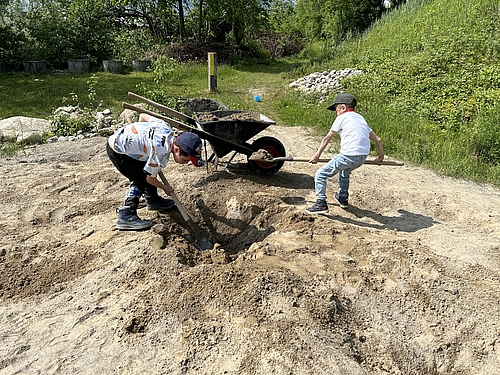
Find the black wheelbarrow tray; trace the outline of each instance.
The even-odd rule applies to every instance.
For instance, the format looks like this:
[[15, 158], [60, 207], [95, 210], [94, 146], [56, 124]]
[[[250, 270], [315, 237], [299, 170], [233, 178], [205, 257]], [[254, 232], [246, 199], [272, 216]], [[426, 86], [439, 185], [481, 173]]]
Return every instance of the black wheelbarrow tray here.
[[129, 97], [147, 104], [161, 112], [176, 118], [177, 120], [124, 102], [121, 107], [152, 115], [163, 120], [179, 130], [193, 132], [208, 141], [214, 154], [210, 159], [215, 155], [217, 159], [225, 156], [234, 151], [233, 157], [238, 153], [246, 155], [248, 164], [250, 168], [264, 174], [271, 174], [277, 172], [285, 162], [269, 163], [249, 159], [254, 153], [261, 149], [267, 151], [273, 158], [286, 157], [285, 147], [278, 139], [268, 136], [257, 138], [251, 143], [247, 142], [275, 122], [264, 115], [257, 113], [234, 110], [226, 110], [207, 112], [202, 113], [193, 118], [175, 110], [133, 93], [129, 92]]

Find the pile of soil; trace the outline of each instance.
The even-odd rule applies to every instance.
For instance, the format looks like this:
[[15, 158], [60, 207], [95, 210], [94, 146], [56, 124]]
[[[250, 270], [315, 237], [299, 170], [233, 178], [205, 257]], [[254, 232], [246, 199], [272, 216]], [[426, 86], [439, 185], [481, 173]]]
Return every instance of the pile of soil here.
[[261, 114], [256, 112], [248, 112], [244, 111], [240, 112], [228, 111], [221, 111], [218, 113], [202, 113], [197, 116], [197, 120], [201, 123], [215, 122], [220, 121], [252, 121], [256, 122], [261, 121]]
[[[170, 162], [164, 173], [195, 220], [198, 234], [214, 243], [213, 249], [198, 253], [192, 245], [193, 235], [176, 208], [166, 215], [150, 212], [142, 205], [138, 214], [157, 223], [152, 229], [141, 232], [115, 231], [116, 207], [121, 205], [129, 185], [106, 158], [105, 139], [97, 137], [73, 142], [45, 144], [18, 156], [2, 160], [0, 194], [3, 198], [2, 235], [0, 239], [0, 374], [357, 374], [497, 374], [500, 367], [500, 191], [492, 187], [443, 177], [417, 167], [362, 166], [351, 175], [350, 208], [344, 211], [332, 200], [338, 182], [329, 180], [329, 214], [314, 216], [303, 211], [314, 202], [314, 174], [318, 165], [288, 161], [276, 175], [264, 176], [250, 172], [244, 156], [237, 156], [226, 169], [200, 168]], [[310, 157], [321, 141], [300, 128], [272, 126], [260, 134], [278, 138], [291, 156]]]
[[259, 150], [251, 154], [249, 158], [247, 159], [251, 160], [255, 160], [259, 161], [263, 160], [265, 161], [274, 159], [273, 158], [273, 157], [267, 150], [259, 149]]

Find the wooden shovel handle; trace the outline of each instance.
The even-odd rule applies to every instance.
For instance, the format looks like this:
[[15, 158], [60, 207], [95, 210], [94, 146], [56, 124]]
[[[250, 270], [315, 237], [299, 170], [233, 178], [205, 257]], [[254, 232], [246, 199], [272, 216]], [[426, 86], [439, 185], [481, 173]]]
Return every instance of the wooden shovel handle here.
[[[363, 164], [374, 165], [395, 166], [402, 166], [405, 164], [401, 162], [390, 161], [386, 161], [376, 162], [373, 160], [365, 160]], [[305, 162], [309, 162], [310, 159], [302, 158], [292, 158], [292, 159], [288, 161]], [[328, 162], [332, 159], [321, 158], [323, 159], [318, 159], [318, 162], [322, 163], [323, 162]]]
[[[184, 220], [187, 221], [192, 219], [188, 212], [186, 210], [181, 203], [175, 193], [176, 192], [172, 192], [170, 195], [175, 203]], [[162, 171], [159, 171], [158, 174], [164, 185], [171, 188], [171, 187]]]

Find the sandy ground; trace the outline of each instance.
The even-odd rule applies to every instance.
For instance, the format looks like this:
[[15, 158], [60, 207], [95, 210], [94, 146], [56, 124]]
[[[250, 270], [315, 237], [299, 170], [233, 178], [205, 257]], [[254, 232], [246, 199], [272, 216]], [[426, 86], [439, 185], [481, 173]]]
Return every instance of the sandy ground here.
[[[170, 164], [165, 173], [187, 209], [192, 213], [199, 233], [214, 243], [214, 248], [201, 253], [193, 249], [191, 233], [176, 208], [169, 214], [152, 213], [142, 206], [138, 214], [158, 224], [144, 232], [115, 231], [116, 209], [122, 203], [128, 184], [106, 158], [105, 138], [97, 137], [79, 141], [43, 145], [17, 157], [1, 160], [2, 233], [0, 244], [0, 374], [423, 374], [500, 374], [500, 190], [444, 177], [416, 167], [363, 166], [352, 174], [350, 208], [344, 211], [333, 203], [336, 181], [330, 180], [328, 215], [308, 216], [303, 209], [314, 202], [313, 178], [317, 165], [288, 161], [278, 173], [266, 177], [249, 171], [245, 158], [237, 157], [225, 171], [223, 162], [217, 170]], [[259, 135], [274, 136], [285, 145], [288, 156], [309, 157], [319, 145], [319, 139], [308, 134], [305, 129], [271, 126]]]

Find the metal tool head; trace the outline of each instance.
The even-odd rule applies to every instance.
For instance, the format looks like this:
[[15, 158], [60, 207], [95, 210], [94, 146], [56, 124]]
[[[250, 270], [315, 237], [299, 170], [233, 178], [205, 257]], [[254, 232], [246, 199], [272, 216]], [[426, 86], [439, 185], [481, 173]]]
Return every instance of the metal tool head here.
[[199, 238], [193, 222], [189, 219], [188, 218], [187, 222], [191, 230], [191, 231], [195, 237], [193, 244], [193, 245], [198, 251], [202, 251], [210, 249], [213, 245], [210, 243], [208, 239], [204, 238]]
[[196, 240], [195, 241], [193, 244], [196, 250], [201, 251], [199, 252], [206, 250], [211, 249], [213, 246], [208, 239], [204, 238]]

